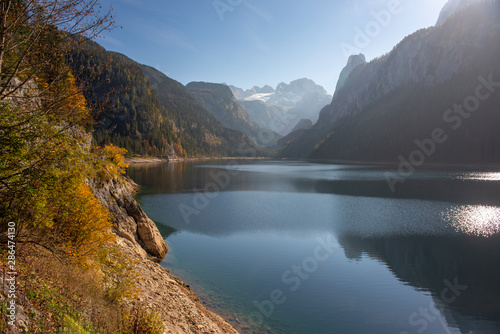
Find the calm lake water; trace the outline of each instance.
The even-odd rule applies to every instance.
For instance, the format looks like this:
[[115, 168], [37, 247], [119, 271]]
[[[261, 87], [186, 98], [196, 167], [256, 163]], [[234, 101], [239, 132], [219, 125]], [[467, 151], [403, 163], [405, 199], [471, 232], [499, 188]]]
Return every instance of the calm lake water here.
[[130, 166], [128, 174], [143, 188], [137, 198], [145, 211], [157, 224], [171, 248], [162, 265], [190, 285], [208, 307], [224, 316], [243, 333], [329, 334], [500, 333], [500, 172], [492, 171], [451, 172], [442, 170], [417, 172], [391, 190], [386, 181], [386, 170], [377, 167], [347, 166], [284, 162], [214, 160]]

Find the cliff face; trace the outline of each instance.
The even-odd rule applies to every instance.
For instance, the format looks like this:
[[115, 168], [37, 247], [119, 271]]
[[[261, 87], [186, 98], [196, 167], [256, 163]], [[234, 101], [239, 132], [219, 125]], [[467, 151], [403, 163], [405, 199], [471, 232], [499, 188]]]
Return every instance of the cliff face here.
[[426, 138], [437, 127], [448, 131], [449, 139], [426, 162], [453, 163], [479, 163], [499, 161], [498, 149], [499, 141], [496, 129], [500, 116], [496, 111], [500, 95], [493, 91], [475, 110], [475, 117], [467, 120], [450, 121], [454, 106], [467, 101], [467, 97], [474, 93], [479, 85], [488, 80], [494, 82], [485, 86], [495, 85], [500, 76], [498, 68], [500, 25], [500, 1], [485, 1], [465, 7], [450, 17], [442, 25], [420, 30], [402, 40], [390, 53], [354, 68], [336, 92], [331, 103], [321, 111], [319, 121], [298, 141], [291, 144], [282, 151], [282, 156], [294, 158], [315, 158], [344, 160], [393, 162], [400, 155], [415, 150], [415, 139]]
[[456, 13], [458, 11], [463, 8], [472, 3], [478, 2], [483, 0], [449, 0], [443, 8], [441, 12], [437, 22], [436, 25], [439, 25], [443, 23], [450, 17]]
[[302, 120], [298, 122], [294, 129], [286, 136], [282, 137], [278, 142], [278, 146], [281, 147], [285, 146], [298, 140], [303, 136], [306, 131], [313, 127], [313, 122], [309, 119], [302, 119]]
[[341, 72], [339, 79], [336, 86], [336, 90], [338, 90], [344, 86], [345, 82], [354, 69], [358, 66], [364, 64], [366, 64], [366, 59], [364, 55], [362, 54], [358, 54], [360, 55], [353, 55], [349, 57], [347, 65], [344, 68]]
[[238, 102], [242, 107], [251, 117], [254, 122], [260, 126], [265, 128], [272, 129], [272, 123], [279, 123], [279, 118], [274, 111], [270, 109], [270, 107], [266, 105], [266, 103], [260, 100], [253, 100], [249, 101], [243, 100], [238, 100]]
[[120, 251], [128, 257], [131, 262], [136, 262], [134, 270], [138, 275], [136, 283], [141, 292], [137, 299], [128, 301], [131, 306], [136, 304], [143, 305], [152, 310], [161, 317], [166, 333], [178, 334], [213, 333], [228, 333], [235, 334], [239, 333], [221, 317], [213, 313], [201, 304], [198, 297], [191, 291], [190, 287], [172, 275], [158, 263], [162, 261], [168, 250], [167, 245], [153, 221], [149, 219], [137, 202], [132, 198], [138, 189], [138, 185], [129, 178], [124, 176], [124, 181], [112, 181], [104, 183], [90, 182], [95, 195], [110, 211], [115, 216], [114, 231], [118, 235], [117, 242]]
[[335, 122], [347, 116], [353, 116], [367, 108], [370, 104], [402, 87], [407, 87], [417, 84], [429, 88], [448, 81], [455, 75], [475, 63], [476, 54], [470, 52], [470, 47], [476, 44], [490, 34], [486, 29], [491, 31], [491, 27], [478, 27], [465, 31], [456, 30], [454, 35], [449, 34], [450, 25], [441, 29], [433, 29], [421, 30], [406, 38], [396, 46], [391, 53], [367, 64], [361, 65], [354, 68], [341, 87], [335, 94], [331, 105], [320, 115], [320, 121]]
[[[431, 88], [448, 81], [458, 74], [477, 65], [480, 53], [495, 53], [494, 45], [489, 45], [489, 40], [500, 32], [498, 24], [498, 4], [491, 3], [489, 15], [484, 15], [488, 7], [475, 8], [474, 15], [464, 12], [445, 25], [418, 31], [404, 39], [388, 54], [371, 62], [354, 68], [346, 79], [342, 88], [335, 93], [332, 103], [322, 113], [320, 120], [334, 122], [346, 116], [351, 116], [355, 115], [377, 100], [392, 93], [401, 87], [409, 87], [416, 84], [427, 88]], [[481, 22], [475, 19], [482, 15]]]
[[114, 217], [114, 225], [115, 233], [120, 237], [125, 239], [134, 250], [138, 254], [143, 258], [149, 257], [158, 262], [162, 261], [168, 250], [167, 245], [153, 221], [149, 219], [133, 197], [138, 189], [138, 185], [133, 182], [130, 178], [124, 176], [124, 181], [114, 180], [100, 184], [95, 181], [90, 182], [96, 196], [110, 211]]

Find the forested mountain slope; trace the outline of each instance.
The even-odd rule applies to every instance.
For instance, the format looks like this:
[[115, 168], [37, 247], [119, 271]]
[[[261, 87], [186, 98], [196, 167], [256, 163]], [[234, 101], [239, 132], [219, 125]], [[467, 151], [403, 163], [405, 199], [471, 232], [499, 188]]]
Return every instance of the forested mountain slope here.
[[182, 85], [150, 67], [139, 64], [123, 55], [107, 51], [95, 42], [88, 41], [83, 45], [74, 49], [67, 57], [79, 84], [86, 87], [85, 96], [93, 111], [95, 120], [94, 138], [97, 144], [111, 143], [125, 148], [132, 154], [158, 156], [172, 155], [185, 156], [238, 156], [241, 151], [240, 146], [249, 147], [253, 146], [244, 134], [226, 128], [204, 109], [187, 91]]
[[221, 84], [201, 82], [191, 82], [186, 86], [199, 103], [215, 117], [226, 127], [243, 132], [255, 143], [260, 146], [270, 147], [276, 145], [277, 141], [281, 136], [269, 129], [263, 128], [258, 125], [252, 120], [250, 116], [236, 100], [231, 90], [227, 85]]

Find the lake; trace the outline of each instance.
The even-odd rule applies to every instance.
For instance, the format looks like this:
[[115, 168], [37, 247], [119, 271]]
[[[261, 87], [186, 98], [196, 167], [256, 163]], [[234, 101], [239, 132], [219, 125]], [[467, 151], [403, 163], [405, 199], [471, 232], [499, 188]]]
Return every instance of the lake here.
[[374, 334], [453, 333], [500, 333], [500, 172], [475, 170], [464, 171], [432, 170], [415, 172], [391, 189], [386, 179], [389, 171], [380, 167], [336, 165], [259, 160], [208, 160], [154, 164], [131, 165], [127, 173], [142, 187], [137, 197], [147, 215], [156, 222], [170, 249], [162, 265], [190, 285], [206, 306], [222, 315], [242, 333], [331, 334], [369, 333]]

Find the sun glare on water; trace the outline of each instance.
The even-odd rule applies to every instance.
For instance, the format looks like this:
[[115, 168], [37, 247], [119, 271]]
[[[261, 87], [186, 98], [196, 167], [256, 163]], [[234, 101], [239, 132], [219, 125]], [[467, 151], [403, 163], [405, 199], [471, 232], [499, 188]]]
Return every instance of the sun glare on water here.
[[491, 236], [500, 233], [500, 208], [497, 207], [480, 205], [478, 206], [466, 205], [449, 209], [447, 212], [443, 213], [443, 217], [445, 221], [450, 223], [457, 231], [468, 235], [485, 236]]
[[492, 181], [500, 181], [500, 172], [475, 172], [471, 173], [468, 173], [462, 176], [461, 179], [468, 180]]

